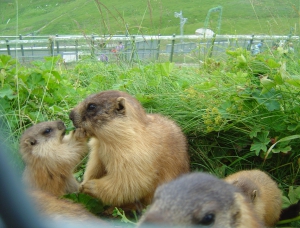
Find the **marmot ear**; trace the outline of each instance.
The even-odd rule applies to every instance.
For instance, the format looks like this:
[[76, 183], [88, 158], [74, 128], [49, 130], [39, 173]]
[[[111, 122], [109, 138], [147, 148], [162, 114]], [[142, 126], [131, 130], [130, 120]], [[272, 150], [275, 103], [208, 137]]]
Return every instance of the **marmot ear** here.
[[253, 190], [251, 194], [251, 200], [253, 203], [257, 195], [257, 190]]
[[31, 137], [29, 139], [28, 137], [25, 141], [26, 144], [31, 145], [35, 145], [37, 142], [37, 140]]
[[117, 100], [117, 111], [120, 113], [125, 113], [125, 100], [127, 100], [123, 97], [118, 97]]

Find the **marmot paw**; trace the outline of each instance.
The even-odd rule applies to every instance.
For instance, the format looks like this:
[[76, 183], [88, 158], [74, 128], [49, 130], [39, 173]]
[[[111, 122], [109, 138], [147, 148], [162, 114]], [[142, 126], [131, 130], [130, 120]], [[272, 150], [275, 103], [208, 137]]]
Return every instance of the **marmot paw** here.
[[89, 194], [90, 195], [95, 196], [94, 192], [95, 192], [96, 185], [95, 180], [90, 180], [86, 182], [81, 184], [79, 188], [79, 191], [83, 193]]
[[79, 140], [82, 139], [87, 139], [88, 137], [88, 135], [86, 131], [82, 128], [78, 128], [74, 130], [74, 135], [75, 139]]

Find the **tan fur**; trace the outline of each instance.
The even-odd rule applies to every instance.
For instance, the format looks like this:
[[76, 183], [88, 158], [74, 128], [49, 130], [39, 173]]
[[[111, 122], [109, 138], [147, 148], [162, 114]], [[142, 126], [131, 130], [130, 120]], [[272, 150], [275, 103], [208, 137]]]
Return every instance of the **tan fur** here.
[[186, 139], [181, 130], [174, 122], [160, 115], [154, 114], [146, 114], [140, 103], [134, 98], [125, 92], [115, 91], [106, 91], [92, 95], [88, 97], [74, 108], [70, 114], [72, 120], [75, 127], [83, 128], [92, 138], [89, 144], [91, 151], [84, 176], [84, 180], [81, 186], [81, 191], [92, 195], [100, 199], [105, 203], [118, 206], [138, 201], [144, 204], [149, 204], [153, 196], [156, 187], [175, 178], [181, 174], [189, 171], [189, 162]]
[[66, 136], [65, 135], [66, 127], [62, 121], [49, 121], [36, 124], [26, 130], [23, 134], [20, 140], [20, 152], [25, 163], [24, 178], [26, 184], [30, 187], [48, 192], [56, 196], [61, 196], [65, 194], [78, 191], [79, 185], [73, 176], [73, 171], [76, 166], [81, 160], [84, 154], [88, 153], [87, 137], [83, 129], [77, 129]]
[[66, 199], [59, 198], [47, 192], [39, 190], [29, 190], [29, 194], [33, 201], [36, 207], [41, 214], [44, 217], [56, 220], [65, 220], [88, 221], [95, 220], [102, 221], [91, 213], [86, 210], [83, 205], [75, 203]]
[[259, 170], [244, 170], [230, 175], [223, 180], [238, 187], [242, 190], [253, 203], [256, 214], [260, 217], [267, 227], [272, 227], [278, 222], [281, 211], [282, 203], [282, 194], [276, 183], [264, 172]]
[[142, 217], [138, 224], [138, 228], [146, 226], [153, 227], [165, 227], [166, 225], [169, 227], [191, 227], [232, 228], [263, 228], [262, 223], [253, 211], [253, 207], [251, 203], [238, 188], [228, 183], [209, 174], [203, 173], [192, 173], [181, 176], [177, 179], [158, 187], [155, 193], [153, 204], [149, 208]]

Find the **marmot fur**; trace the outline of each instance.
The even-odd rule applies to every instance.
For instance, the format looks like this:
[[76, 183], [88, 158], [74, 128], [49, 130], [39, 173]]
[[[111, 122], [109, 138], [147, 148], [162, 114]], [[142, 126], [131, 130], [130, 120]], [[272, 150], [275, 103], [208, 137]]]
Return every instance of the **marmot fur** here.
[[101, 220], [91, 213], [87, 211], [87, 210], [83, 205], [75, 203], [69, 200], [57, 197], [48, 192], [39, 190], [30, 190], [29, 194], [34, 204], [43, 217], [47, 218], [57, 220], [92, 221], [90, 220], [101, 221]]
[[70, 113], [70, 117], [75, 127], [83, 128], [92, 138], [89, 144], [91, 151], [85, 172], [83, 182], [81, 186], [81, 191], [101, 199], [104, 203], [115, 206], [119, 206], [136, 202], [141, 202], [144, 206], [150, 203], [157, 186], [173, 179], [180, 175], [189, 171], [189, 161], [186, 138], [179, 127], [171, 120], [157, 114], [147, 114], [139, 102], [133, 97], [125, 92], [117, 91], [105, 91], [87, 97], [84, 101], [78, 104]]
[[259, 170], [243, 170], [245, 171], [240, 171], [231, 175], [227, 176], [224, 180], [228, 183], [232, 184], [240, 188], [250, 200], [253, 203], [256, 214], [258, 215], [267, 227], [271, 227], [275, 225], [278, 221], [280, 216], [282, 205], [282, 193], [275, 182], [271, 177], [264, 172]]
[[183, 175], [177, 179], [158, 187], [156, 191], [152, 204], [142, 217], [138, 224], [139, 227], [149, 226], [150, 227], [191, 227], [232, 228], [263, 228], [262, 223], [253, 210], [253, 206], [240, 190], [236, 187], [228, 183], [209, 174], [203, 173], [191, 173]]
[[61, 196], [65, 194], [78, 191], [79, 185], [73, 175], [73, 171], [76, 166], [81, 160], [84, 154], [88, 153], [87, 137], [83, 129], [77, 129], [66, 136], [65, 135], [66, 127], [62, 121], [49, 121], [36, 124], [25, 130], [20, 140], [20, 152], [25, 163], [25, 168], [23, 176], [25, 183], [30, 187], [51, 193], [56, 196]]

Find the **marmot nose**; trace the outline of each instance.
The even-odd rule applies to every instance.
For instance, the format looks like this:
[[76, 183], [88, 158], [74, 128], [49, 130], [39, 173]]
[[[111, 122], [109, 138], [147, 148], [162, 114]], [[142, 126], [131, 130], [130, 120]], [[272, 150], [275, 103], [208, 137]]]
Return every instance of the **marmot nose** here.
[[58, 121], [57, 126], [59, 130], [61, 130], [65, 129], [65, 126], [63, 121]]

